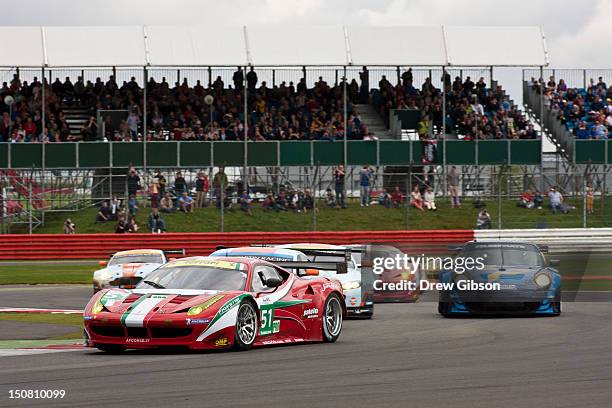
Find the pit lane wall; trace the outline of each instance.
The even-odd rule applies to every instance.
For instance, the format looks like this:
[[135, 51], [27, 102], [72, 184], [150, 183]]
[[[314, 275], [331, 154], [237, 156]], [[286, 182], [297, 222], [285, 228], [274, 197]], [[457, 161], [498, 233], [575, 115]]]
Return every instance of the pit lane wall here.
[[43, 234], [26, 235], [22, 234], [2, 235], [0, 242], [0, 259], [5, 260], [101, 259], [105, 259], [115, 252], [128, 249], [153, 248], [168, 250], [184, 249], [187, 256], [207, 255], [214, 251], [218, 245], [231, 246], [241, 246], [257, 244], [311, 243], [320, 242], [334, 244], [391, 244], [410, 254], [446, 254], [448, 245], [458, 244], [473, 240], [484, 241], [496, 240], [525, 241], [548, 245], [551, 252], [555, 253], [570, 252], [597, 252], [612, 251], [612, 228], [588, 228], [584, 229], [521, 229], [499, 230], [436, 230], [414, 231], [339, 231], [317, 232], [254, 232], [198, 233], [137, 234], [79, 234], [75, 235]]
[[49, 234], [36, 234], [30, 235], [18, 234], [2, 235], [0, 242], [0, 259], [8, 260], [106, 259], [113, 253], [121, 250], [145, 248], [154, 248], [166, 250], [184, 249], [187, 256], [207, 255], [214, 251], [218, 245], [231, 246], [241, 246], [257, 244], [313, 243], [318, 242], [333, 244], [388, 244], [396, 246], [404, 252], [412, 254], [438, 254], [447, 253], [447, 245], [463, 243], [474, 239], [474, 230], [430, 230], [428, 231], [339, 231], [317, 232], [239, 232], [217, 233], [177, 233], [155, 234], [83, 234], [71, 235]]

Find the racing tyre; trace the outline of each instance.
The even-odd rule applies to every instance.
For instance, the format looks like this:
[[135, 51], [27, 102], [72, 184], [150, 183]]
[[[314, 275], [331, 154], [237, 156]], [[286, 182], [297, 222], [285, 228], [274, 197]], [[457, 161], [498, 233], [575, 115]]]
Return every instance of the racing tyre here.
[[111, 354], [118, 354], [124, 351], [125, 347], [121, 345], [113, 344], [95, 344], [95, 347], [101, 351]]
[[237, 350], [241, 351], [248, 350], [252, 347], [256, 337], [258, 326], [258, 315], [257, 310], [253, 303], [247, 300], [243, 300], [239, 306], [235, 330], [234, 347]]
[[438, 304], [438, 313], [445, 317], [451, 317], [450, 308], [451, 310], [451, 303], [449, 302], [444, 302], [440, 301]]
[[342, 328], [343, 316], [342, 300], [340, 298], [337, 294], [333, 293], [327, 298], [323, 309], [322, 324], [323, 341], [325, 342], [332, 343], [336, 341], [340, 334]]

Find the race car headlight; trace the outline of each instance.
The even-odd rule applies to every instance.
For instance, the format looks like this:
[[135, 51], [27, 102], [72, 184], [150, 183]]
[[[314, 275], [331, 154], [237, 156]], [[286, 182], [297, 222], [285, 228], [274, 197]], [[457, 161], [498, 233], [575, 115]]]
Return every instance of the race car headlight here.
[[357, 281], [349, 281], [342, 283], [342, 286], [343, 290], [347, 290], [356, 289], [360, 287], [361, 286], [361, 282]]
[[111, 271], [107, 270], [102, 270], [94, 273], [94, 279], [98, 280], [99, 281], [106, 281], [110, 280], [113, 275], [113, 274]]
[[216, 295], [209, 299], [205, 302], [198, 305], [192, 307], [188, 310], [187, 315], [192, 316], [197, 315], [201, 313], [207, 309], [215, 303], [223, 298], [223, 296], [221, 295]]
[[100, 300], [97, 300], [95, 304], [92, 306], [91, 313], [93, 314], [97, 314], [103, 311], [104, 307]]
[[552, 279], [548, 273], [542, 272], [543, 273], [536, 274], [534, 278], [534, 281], [538, 286], [543, 288], [548, 286], [552, 283]]

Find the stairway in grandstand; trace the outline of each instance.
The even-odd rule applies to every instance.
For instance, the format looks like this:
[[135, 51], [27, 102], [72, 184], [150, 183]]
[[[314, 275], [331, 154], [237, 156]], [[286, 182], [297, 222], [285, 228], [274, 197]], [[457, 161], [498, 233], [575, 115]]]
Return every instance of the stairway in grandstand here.
[[71, 135], [76, 136], [80, 135], [80, 132], [83, 125], [89, 117], [88, 109], [80, 107], [67, 107], [63, 109], [66, 120], [69, 126], [70, 132]]
[[380, 115], [371, 104], [356, 104], [352, 106], [360, 115], [361, 119], [363, 123], [368, 129], [369, 133], [376, 137], [380, 139], [385, 139], [389, 138], [389, 131]]

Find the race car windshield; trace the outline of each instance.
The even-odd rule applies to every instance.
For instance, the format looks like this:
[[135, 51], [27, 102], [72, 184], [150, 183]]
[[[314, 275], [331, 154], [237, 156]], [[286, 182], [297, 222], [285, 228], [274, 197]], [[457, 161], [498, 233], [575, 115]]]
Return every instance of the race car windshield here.
[[161, 264], [162, 260], [161, 256], [156, 254], [135, 254], [133, 255], [114, 256], [110, 261], [108, 265], [111, 266], [116, 265], [120, 265], [128, 263], [156, 263]]
[[481, 257], [485, 265], [522, 265], [543, 267], [545, 264], [542, 255], [535, 248], [528, 246], [518, 246], [514, 247], [504, 246], [484, 246], [480, 247], [468, 247], [458, 256], [465, 258], [471, 258], [475, 259]]
[[200, 266], [178, 266], [176, 267], [165, 267], [158, 269], [147, 276], [146, 280], [139, 283], [136, 288], [192, 289], [201, 290], [216, 290], [220, 291], [233, 290], [244, 290], [246, 285], [246, 280], [247, 276], [245, 272], [238, 270]]

